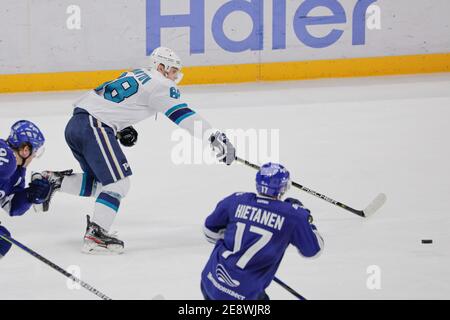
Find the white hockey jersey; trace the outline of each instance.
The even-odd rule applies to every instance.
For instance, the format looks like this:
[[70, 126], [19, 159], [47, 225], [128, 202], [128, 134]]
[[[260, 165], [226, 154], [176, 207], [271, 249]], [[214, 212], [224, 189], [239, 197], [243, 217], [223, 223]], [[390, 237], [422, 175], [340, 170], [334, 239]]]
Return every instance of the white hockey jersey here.
[[135, 124], [145, 119], [153, 116], [158, 112], [163, 113], [176, 124], [185, 129], [194, 135], [194, 124], [197, 120], [202, 122], [202, 132], [196, 132], [197, 137], [202, 138], [205, 131], [211, 129], [211, 125], [193, 110], [188, 105], [188, 104], [180, 99], [180, 92], [174, 81], [166, 78], [159, 71], [144, 69], [136, 69], [122, 74], [119, 78], [105, 83], [87, 93], [74, 103], [74, 107], [78, 107], [86, 110], [94, 117], [112, 128], [117, 132], [124, 128]]

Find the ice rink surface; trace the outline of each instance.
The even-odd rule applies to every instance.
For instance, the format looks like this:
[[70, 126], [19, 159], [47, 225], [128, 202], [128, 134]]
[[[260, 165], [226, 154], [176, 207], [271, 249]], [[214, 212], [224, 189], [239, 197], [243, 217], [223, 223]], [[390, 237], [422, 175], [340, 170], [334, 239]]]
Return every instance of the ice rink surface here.
[[[289, 195], [300, 198], [311, 210], [318, 228], [325, 240], [325, 250], [317, 260], [303, 259], [292, 246], [287, 251], [278, 272], [278, 277], [309, 299], [450, 299], [450, 74], [405, 76], [191, 87], [181, 87], [183, 97], [216, 127], [265, 130], [280, 129], [279, 159], [291, 172], [293, 178], [300, 183], [361, 210], [380, 192], [387, 193], [387, 203], [371, 219], [365, 220], [296, 189], [291, 189]], [[92, 213], [94, 200], [56, 193], [50, 212], [40, 215], [31, 210], [25, 216], [12, 218], [1, 212], [0, 219], [17, 239], [62, 267], [79, 266], [83, 280], [115, 299], [151, 299], [157, 295], [170, 299], [202, 299], [199, 288], [200, 274], [212, 248], [202, 235], [202, 223], [220, 199], [235, 191], [254, 191], [254, 170], [242, 165], [175, 165], [170, 158], [176, 142], [170, 139], [175, 126], [161, 114], [157, 121], [149, 119], [136, 125], [139, 135], [138, 145], [125, 151], [134, 173], [130, 193], [123, 201], [113, 228], [125, 242], [126, 252], [120, 256], [91, 256], [80, 253], [86, 223], [85, 216]], [[42, 129], [47, 139], [45, 155], [33, 162], [29, 171], [73, 169], [80, 170], [64, 141], [64, 127], [71, 114], [71, 104], [81, 92], [0, 95], [0, 134], [6, 137], [13, 122], [23, 118], [33, 121]], [[19, 249], [14, 248], [0, 262], [0, 299], [98, 299], [85, 289], [69, 290], [64, 277]], [[379, 266], [381, 289], [368, 290], [369, 266]], [[274, 283], [267, 290], [272, 299], [294, 299], [289, 293]], [[433, 244], [421, 244], [421, 239], [433, 239]]]

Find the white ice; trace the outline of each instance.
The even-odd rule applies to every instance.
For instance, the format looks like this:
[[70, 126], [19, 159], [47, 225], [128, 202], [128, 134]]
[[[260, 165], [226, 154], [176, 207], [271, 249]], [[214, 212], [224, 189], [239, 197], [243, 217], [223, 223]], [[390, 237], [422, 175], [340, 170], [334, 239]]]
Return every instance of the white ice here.
[[[276, 275], [309, 299], [450, 299], [450, 73], [419, 76], [405, 76], [191, 87], [182, 88], [185, 99], [218, 128], [280, 129], [280, 161], [289, 168], [295, 181], [362, 210], [379, 192], [387, 193], [387, 203], [368, 221], [300, 191], [291, 188], [290, 195], [300, 198], [311, 210], [325, 241], [325, 252], [316, 260], [303, 259], [292, 246], [288, 250]], [[203, 238], [202, 223], [220, 199], [235, 191], [253, 191], [255, 171], [242, 165], [174, 165], [171, 160], [171, 151], [176, 143], [170, 140], [174, 125], [161, 115], [156, 122], [151, 118], [135, 126], [140, 133], [138, 145], [125, 151], [133, 171], [131, 192], [124, 201], [113, 227], [126, 243], [126, 253], [120, 256], [91, 256], [80, 253], [86, 215], [92, 212], [93, 200], [58, 193], [55, 197], [49, 214], [38, 214], [32, 211], [21, 217], [11, 218], [1, 212], [0, 219], [17, 239], [62, 267], [79, 266], [83, 280], [115, 299], [151, 299], [159, 294], [168, 299], [202, 299], [199, 288], [200, 274], [212, 248]], [[29, 170], [80, 168], [65, 143], [63, 133], [72, 108], [71, 104], [81, 92], [0, 95], [0, 132], [5, 138], [13, 121], [23, 118], [36, 122], [47, 136], [46, 151], [42, 158], [34, 161]], [[19, 249], [14, 248], [0, 262], [0, 299], [98, 299], [85, 289], [69, 290], [63, 276]], [[380, 289], [368, 289], [367, 282], [371, 279], [367, 269], [375, 264], [380, 270]], [[267, 289], [272, 299], [295, 299], [275, 283]], [[433, 239], [433, 244], [421, 244], [421, 239]]]

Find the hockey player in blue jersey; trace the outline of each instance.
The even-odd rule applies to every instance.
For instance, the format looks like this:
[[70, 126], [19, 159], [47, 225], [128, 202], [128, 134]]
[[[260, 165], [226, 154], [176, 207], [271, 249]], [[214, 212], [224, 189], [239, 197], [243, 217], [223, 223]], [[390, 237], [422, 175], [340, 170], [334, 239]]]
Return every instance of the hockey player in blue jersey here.
[[[206, 138], [213, 148], [218, 150], [217, 157], [228, 165], [235, 159], [235, 149], [225, 135], [219, 131], [214, 131], [210, 124], [181, 99], [181, 95], [177, 85], [182, 76], [180, 59], [171, 49], [162, 47], [154, 50], [150, 58], [150, 67], [125, 72], [118, 78], [107, 82], [88, 92], [74, 103], [74, 112], [65, 129], [66, 141], [76, 159], [80, 164], [83, 173], [46, 171], [41, 174], [57, 186], [56, 190], [78, 196], [96, 198], [92, 219], [88, 218], [82, 251], [86, 253], [123, 253], [124, 242], [109, 232], [119, 209], [121, 202], [126, 196], [130, 187], [131, 167], [119, 144], [132, 147], [137, 141], [137, 131], [131, 126], [158, 113], [162, 113], [174, 123], [200, 139]], [[201, 123], [202, 132], [196, 132], [194, 123]], [[42, 206], [44, 211], [48, 210], [48, 201]]]
[[323, 241], [312, 221], [312, 217], [309, 210], [305, 208], [299, 200], [289, 198], [283, 201], [281, 199], [290, 186], [289, 172], [280, 164], [269, 163], [262, 166], [256, 176], [256, 186], [258, 194], [252, 193], [235, 193], [220, 202], [212, 214], [207, 217], [204, 226], [204, 231], [208, 241], [215, 243], [215, 247], [201, 275], [201, 288], [204, 298], [208, 300], [265, 300], [269, 299], [265, 291], [273, 279], [287, 247], [291, 244], [297, 248], [299, 253], [305, 257], [317, 257], [323, 249]]
[[[9, 251], [11, 247], [11, 243], [6, 241], [1, 238], [0, 239], [0, 259], [4, 257]], [[11, 236], [10, 232], [4, 227], [5, 226], [0, 225], [0, 235], [2, 235]]]
[[[51, 187], [50, 183], [44, 179], [35, 179], [31, 181], [28, 187], [25, 187], [25, 180], [26, 170], [31, 162], [41, 151], [45, 142], [43, 134], [35, 124], [26, 120], [22, 120], [15, 123], [11, 128], [11, 132], [6, 141], [0, 139], [0, 152], [6, 155], [1, 158], [1, 167], [5, 169], [0, 177], [0, 207], [11, 216], [18, 216], [22, 215], [34, 204], [42, 203], [49, 194]], [[16, 164], [12, 165], [14, 159]], [[14, 168], [12, 172], [9, 169]]]
[[[43, 203], [50, 193], [51, 185], [47, 180], [38, 178], [35, 179], [29, 183], [28, 187], [25, 187], [25, 181], [26, 169], [31, 162], [39, 153], [45, 141], [44, 137], [38, 127], [30, 121], [22, 120], [15, 123], [11, 128], [11, 132], [8, 138], [5, 140], [0, 139], [0, 205], [3, 210], [11, 216], [20, 216], [30, 209], [31, 205]], [[0, 258], [6, 254], [11, 246], [8, 242], [0, 239]], [[0, 234], [11, 235], [4, 226], [0, 226]]]
[[[12, 150], [5, 141], [0, 139], [0, 202], [7, 195], [3, 189], [7, 188], [2, 187], [5, 181], [9, 180], [14, 173], [17, 167], [16, 158]], [[0, 238], [0, 259], [7, 254], [11, 247], [10, 243]], [[10, 232], [4, 226], [0, 225], [0, 235], [4, 235], [11, 236]]]

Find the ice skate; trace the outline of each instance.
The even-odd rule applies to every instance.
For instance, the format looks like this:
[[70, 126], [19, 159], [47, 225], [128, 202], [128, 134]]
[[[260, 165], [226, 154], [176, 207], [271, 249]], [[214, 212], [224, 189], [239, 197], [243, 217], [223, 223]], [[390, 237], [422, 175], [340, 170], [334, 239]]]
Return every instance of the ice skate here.
[[84, 241], [83, 245], [82, 252], [92, 254], [119, 254], [123, 253], [124, 247], [124, 242], [115, 237], [115, 234], [110, 234], [104, 229], [95, 223], [90, 221], [90, 218], [88, 214], [87, 219], [87, 228], [86, 233], [84, 237]]

